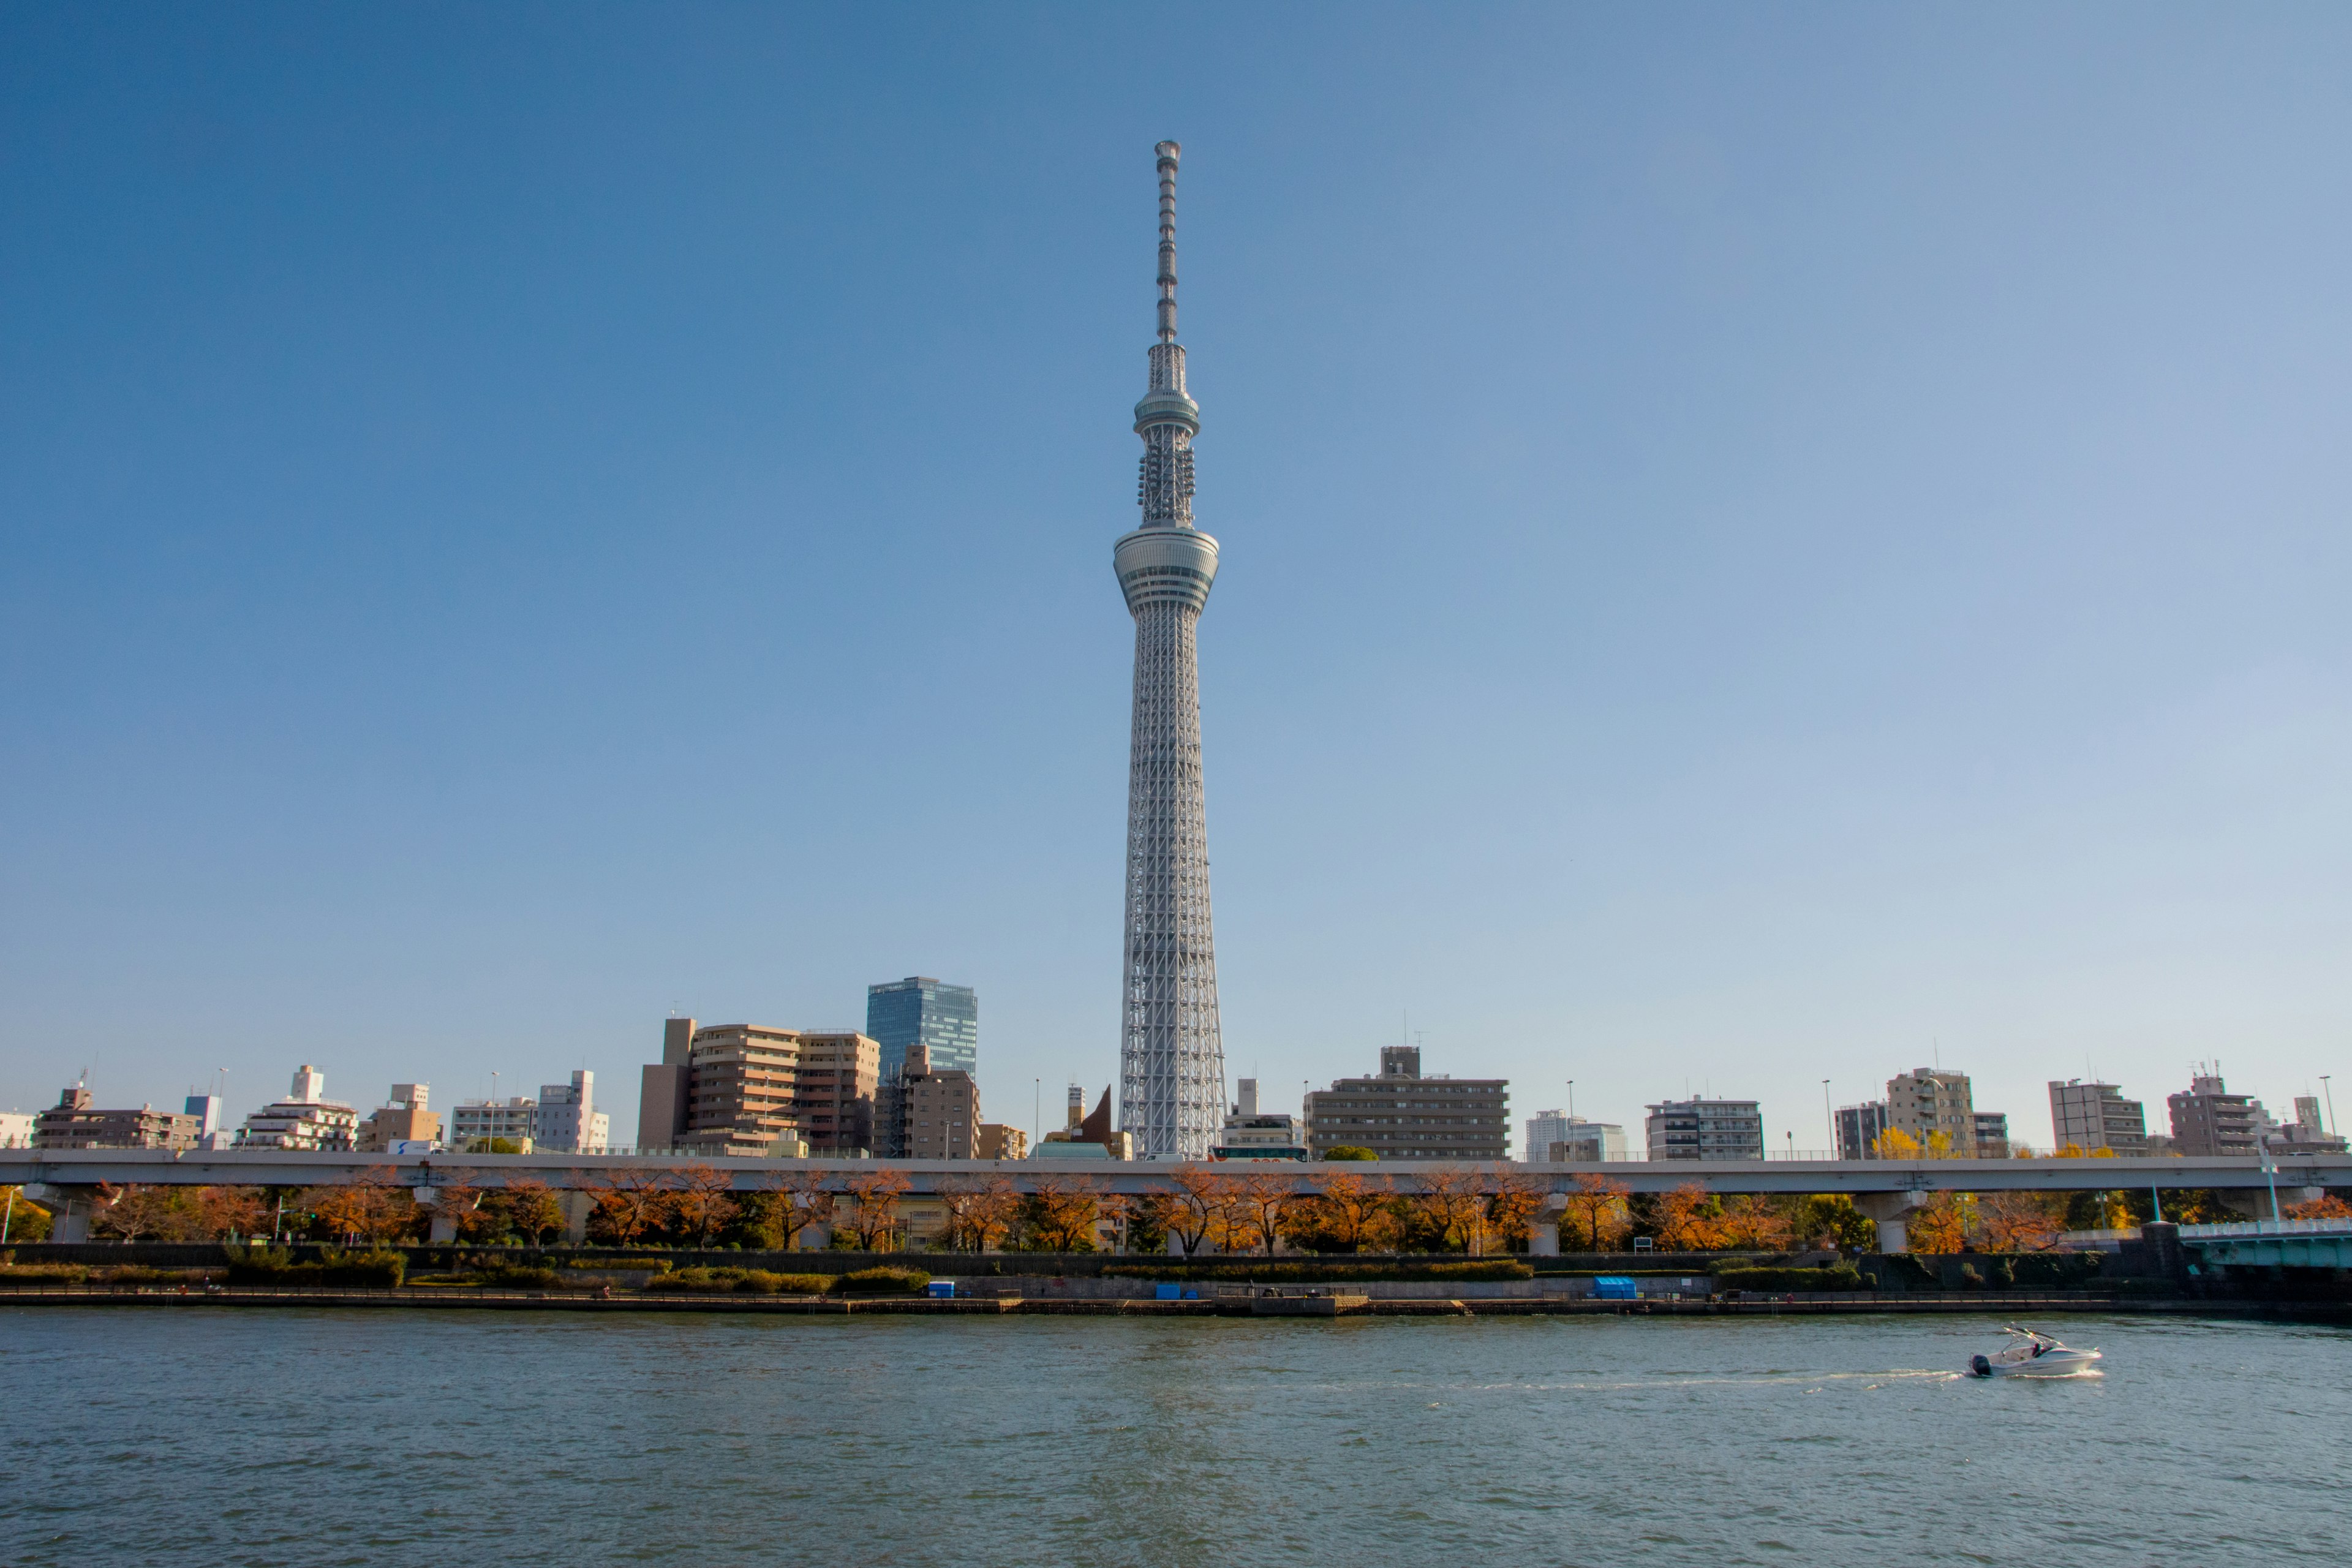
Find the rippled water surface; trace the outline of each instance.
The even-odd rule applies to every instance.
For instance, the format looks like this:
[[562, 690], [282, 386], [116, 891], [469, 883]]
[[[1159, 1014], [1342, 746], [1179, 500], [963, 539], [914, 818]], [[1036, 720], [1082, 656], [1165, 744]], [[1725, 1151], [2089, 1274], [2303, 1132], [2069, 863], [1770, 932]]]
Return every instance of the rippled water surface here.
[[1979, 1383], [1949, 1371], [1998, 1339], [1996, 1319], [1162, 1321], [0, 1309], [0, 1419], [11, 1475], [0, 1500], [0, 1562], [254, 1563], [1445, 1564], [2343, 1563], [2352, 1560], [2352, 1333], [2332, 1329], [2175, 1321], [2066, 1319], [2057, 1331], [2109, 1354], [2099, 1378]]

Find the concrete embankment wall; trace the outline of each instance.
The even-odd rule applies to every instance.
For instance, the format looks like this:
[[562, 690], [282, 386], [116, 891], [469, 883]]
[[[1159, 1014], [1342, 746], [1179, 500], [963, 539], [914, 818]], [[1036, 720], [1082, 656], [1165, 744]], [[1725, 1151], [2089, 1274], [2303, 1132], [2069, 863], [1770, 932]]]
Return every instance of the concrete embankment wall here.
[[[1462, 1255], [1281, 1255], [1269, 1258], [1205, 1254], [1195, 1259], [1128, 1254], [856, 1252], [836, 1250], [769, 1251], [677, 1248], [522, 1247], [446, 1245], [401, 1247], [415, 1271], [435, 1268], [454, 1254], [489, 1256], [509, 1263], [594, 1268], [622, 1258], [662, 1258], [676, 1268], [703, 1266], [834, 1274], [882, 1265], [924, 1268], [944, 1278], [1097, 1278], [1108, 1268], [1198, 1262], [1248, 1268], [1254, 1261], [1287, 1270], [1321, 1262], [1339, 1268], [1460, 1264]], [[1828, 1254], [1570, 1254], [1513, 1259], [1532, 1265], [1539, 1278], [1616, 1274], [1654, 1275], [1704, 1274], [1716, 1268], [1753, 1264], [1810, 1264], [1832, 1260]], [[157, 1268], [205, 1268], [224, 1262], [219, 1244], [142, 1241], [18, 1245], [12, 1247], [19, 1263], [69, 1263], [100, 1267], [130, 1264]], [[298, 1256], [315, 1256], [316, 1247], [302, 1243], [294, 1248]]]

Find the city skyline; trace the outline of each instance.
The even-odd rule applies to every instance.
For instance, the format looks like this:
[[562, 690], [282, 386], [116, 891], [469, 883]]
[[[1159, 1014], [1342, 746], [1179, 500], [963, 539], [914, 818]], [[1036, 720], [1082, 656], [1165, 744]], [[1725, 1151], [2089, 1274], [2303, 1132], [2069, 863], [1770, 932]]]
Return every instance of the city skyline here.
[[1509, 1078], [1515, 1102], [1637, 1125], [1645, 1102], [1705, 1091], [1761, 1101], [1768, 1142], [1825, 1142], [1819, 1079], [1846, 1105], [1921, 1064], [1957, 1067], [2034, 1142], [2047, 1080], [2096, 1077], [2156, 1105], [2207, 1058], [2273, 1109], [2316, 1089], [2350, 1034], [2352, 635], [2340, 616], [2352, 331], [2337, 303], [2352, 226], [2324, 200], [2352, 115], [2328, 84], [2352, 21], [2221, 28], [2151, 15], [2119, 49], [2112, 17], [1612, 18], [1528, 12], [1349, 26], [1207, 8], [1187, 33], [1254, 38], [1134, 86], [1130, 64], [1166, 42], [1139, 18], [592, 20], [557, 37], [525, 16], [486, 16], [463, 48], [431, 17], [8, 16], [0, 70], [20, 133], [0, 179], [33, 244], [7, 250], [4, 667], [11, 898], [0, 910], [0, 1102], [36, 1110], [88, 1064], [102, 1100], [173, 1104], [223, 1067], [240, 1110], [314, 1059], [343, 1085], [428, 1079], [464, 1098], [596, 1070], [619, 1123], [661, 1013], [833, 1029], [877, 976], [950, 973], [990, 997], [983, 1102], [1020, 1122], [1020, 1083], [1112, 1076], [1128, 619], [1100, 579], [1129, 479], [1141, 147], [1182, 135], [1194, 319], [1214, 325], [1215, 531], [1248, 542], [1198, 672], [1216, 764], [1223, 1054], [1282, 1102], [1417, 1036], [1432, 1071]]

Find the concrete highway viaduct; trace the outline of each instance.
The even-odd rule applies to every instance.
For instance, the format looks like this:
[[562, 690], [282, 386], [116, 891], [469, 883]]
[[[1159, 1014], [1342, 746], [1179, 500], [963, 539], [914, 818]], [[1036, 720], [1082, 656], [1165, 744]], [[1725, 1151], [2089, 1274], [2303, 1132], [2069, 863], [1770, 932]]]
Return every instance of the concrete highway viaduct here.
[[[904, 1174], [916, 1202], [957, 1184], [1000, 1176], [1023, 1191], [1044, 1180], [1086, 1182], [1109, 1194], [1139, 1194], [1165, 1186], [1171, 1164], [1080, 1159], [992, 1162], [745, 1159], [670, 1154], [436, 1154], [426, 1157], [275, 1151], [0, 1150], [0, 1184], [25, 1184], [44, 1202], [61, 1208], [55, 1239], [83, 1239], [100, 1184], [319, 1186], [387, 1177], [429, 1201], [429, 1190], [446, 1184], [494, 1185], [534, 1177], [565, 1194], [571, 1240], [584, 1236], [589, 1190], [625, 1171], [677, 1171], [697, 1165], [724, 1172], [738, 1190], [757, 1190], [785, 1170], [824, 1171], [845, 1182], [887, 1167]], [[2352, 1154], [2280, 1157], [2272, 1174], [2255, 1156], [1882, 1161], [1680, 1161], [1479, 1165], [1532, 1181], [1550, 1190], [1531, 1239], [1537, 1253], [1557, 1252], [1557, 1219], [1581, 1176], [1598, 1173], [1633, 1193], [1664, 1193], [1693, 1183], [1717, 1194], [1845, 1194], [1880, 1225], [1882, 1251], [1904, 1250], [1906, 1215], [1937, 1192], [2212, 1189], [2250, 1217], [2268, 1217], [2273, 1186], [2281, 1205], [2331, 1193], [2352, 1198]], [[1309, 1192], [1335, 1174], [1383, 1177], [1409, 1193], [1423, 1172], [1465, 1168], [1453, 1163], [1225, 1163], [1205, 1168], [1234, 1174], [1275, 1175]]]

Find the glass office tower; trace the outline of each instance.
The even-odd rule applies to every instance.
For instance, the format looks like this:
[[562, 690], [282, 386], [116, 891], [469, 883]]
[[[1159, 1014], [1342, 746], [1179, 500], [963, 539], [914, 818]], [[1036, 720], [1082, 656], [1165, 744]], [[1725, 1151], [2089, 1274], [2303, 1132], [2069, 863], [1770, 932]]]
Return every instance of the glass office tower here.
[[866, 1035], [880, 1044], [880, 1079], [885, 1084], [896, 1079], [909, 1047], [919, 1043], [928, 1047], [931, 1071], [960, 1070], [976, 1075], [977, 1040], [977, 994], [970, 987], [945, 984], [934, 978], [918, 976], [869, 986]]

